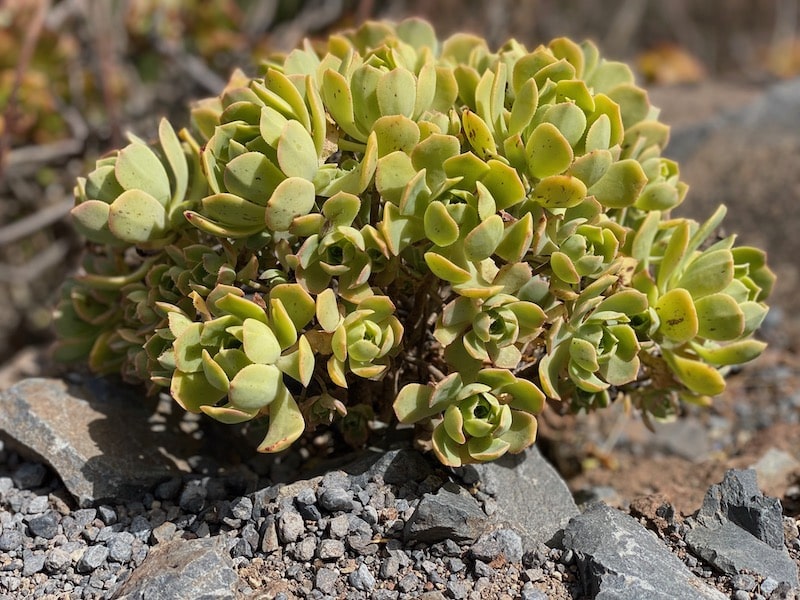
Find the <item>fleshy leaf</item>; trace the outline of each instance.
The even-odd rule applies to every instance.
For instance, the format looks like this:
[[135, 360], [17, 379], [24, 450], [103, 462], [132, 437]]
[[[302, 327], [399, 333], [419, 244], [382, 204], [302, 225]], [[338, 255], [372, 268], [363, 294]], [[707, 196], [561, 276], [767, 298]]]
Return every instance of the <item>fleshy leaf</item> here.
[[108, 217], [108, 226], [111, 232], [119, 239], [134, 244], [141, 244], [162, 237], [167, 229], [167, 214], [162, 204], [146, 192], [132, 188], [120, 195], [110, 206]]
[[115, 176], [121, 187], [128, 191], [137, 190], [150, 196], [163, 206], [167, 205], [171, 195], [169, 178], [163, 164], [153, 150], [141, 143], [133, 143], [120, 151], [115, 164]]
[[291, 177], [281, 182], [277, 187], [267, 203], [266, 208], [266, 222], [268, 227], [274, 231], [288, 231], [295, 217], [308, 214], [315, 205], [315, 189], [313, 184], [308, 180], [296, 177]]
[[569, 142], [553, 123], [540, 123], [532, 133], [526, 145], [526, 151], [528, 159], [528, 167], [532, 176], [539, 179], [543, 179], [549, 176], [563, 173], [571, 163], [573, 159], [573, 150]]
[[702, 362], [680, 356], [668, 351], [664, 351], [664, 358], [677, 377], [688, 389], [698, 394], [713, 396], [722, 392], [725, 388], [725, 382], [718, 370]]
[[692, 298], [688, 291], [682, 288], [674, 288], [659, 298], [655, 306], [660, 322], [659, 331], [670, 340], [678, 343], [685, 342], [697, 336], [699, 327], [697, 315]]
[[276, 399], [283, 387], [281, 371], [276, 366], [269, 364], [253, 364], [245, 367], [231, 380], [228, 396], [232, 405], [237, 409], [249, 412], [259, 410], [267, 406]]
[[270, 423], [267, 435], [258, 447], [258, 452], [272, 453], [284, 450], [300, 437], [305, 429], [305, 422], [298, 406], [291, 394], [284, 387], [269, 408]]
[[281, 349], [277, 338], [275, 334], [269, 326], [258, 320], [254, 319], [246, 319], [243, 324], [243, 349], [248, 358], [255, 363], [267, 365], [273, 365], [280, 355]]

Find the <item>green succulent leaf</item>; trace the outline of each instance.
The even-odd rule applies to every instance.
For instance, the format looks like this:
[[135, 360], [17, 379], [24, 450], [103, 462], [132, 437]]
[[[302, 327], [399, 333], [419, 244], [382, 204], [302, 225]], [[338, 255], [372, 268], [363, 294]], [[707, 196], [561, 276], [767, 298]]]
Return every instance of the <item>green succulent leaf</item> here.
[[526, 144], [526, 150], [529, 171], [534, 178], [541, 179], [562, 173], [569, 167], [573, 160], [574, 154], [570, 143], [559, 129], [553, 123], [542, 123], [533, 130]]
[[300, 437], [305, 429], [305, 422], [301, 412], [295, 400], [285, 387], [270, 406], [269, 411], [270, 422], [267, 435], [258, 447], [258, 452], [274, 453], [288, 448], [294, 441]]
[[441, 247], [449, 246], [457, 241], [459, 234], [459, 229], [458, 225], [442, 203], [437, 200], [433, 200], [428, 206], [425, 211], [423, 220], [426, 236], [435, 244]]
[[631, 159], [624, 159], [612, 164], [601, 178], [588, 189], [588, 194], [593, 196], [603, 205], [609, 208], [624, 208], [635, 203], [647, 183], [647, 177], [638, 161]]
[[284, 389], [281, 372], [277, 367], [271, 364], [252, 364], [244, 367], [230, 382], [228, 396], [233, 407], [248, 412], [260, 410], [272, 403]]
[[698, 335], [711, 340], [720, 341], [728, 341], [736, 339], [743, 334], [745, 325], [745, 316], [738, 304], [731, 296], [723, 293], [715, 293], [701, 298], [695, 301], [695, 306], [698, 318]]
[[155, 199], [162, 207], [166, 206], [171, 196], [170, 181], [164, 165], [154, 151], [144, 144], [134, 142], [119, 152], [114, 168], [115, 177], [120, 186], [127, 191], [139, 191]]
[[318, 166], [318, 159], [313, 139], [305, 127], [299, 121], [289, 120], [283, 130], [277, 145], [277, 159], [283, 173], [288, 177], [297, 177], [311, 181], [316, 173]]
[[586, 186], [578, 178], [567, 175], [553, 175], [542, 179], [535, 187], [531, 197], [542, 206], [549, 209], [555, 209], [568, 208], [576, 206], [586, 197], [587, 191]]
[[294, 218], [308, 214], [315, 205], [315, 187], [310, 181], [297, 177], [290, 177], [279, 184], [267, 202], [265, 219], [267, 225], [271, 230], [279, 232], [288, 231]]
[[259, 152], [247, 152], [234, 158], [225, 166], [224, 175], [224, 183], [227, 191], [235, 195], [261, 206], [266, 206], [267, 202], [277, 187], [286, 177], [269, 159]]
[[433, 390], [433, 388], [429, 386], [418, 384], [407, 384], [400, 391], [394, 401], [393, 408], [396, 416], [401, 423], [416, 423], [441, 411], [438, 406], [431, 407], [430, 402]]
[[300, 331], [314, 318], [315, 312], [315, 300], [298, 284], [278, 284], [270, 290], [270, 301], [280, 301], [288, 316], [291, 320], [296, 330]]
[[225, 392], [212, 385], [202, 371], [190, 373], [176, 371], [172, 376], [170, 386], [170, 394], [183, 409], [194, 413], [200, 412], [202, 406], [215, 404], [225, 396]]
[[766, 347], [766, 343], [756, 340], [748, 339], [738, 341], [725, 345], [714, 347], [707, 347], [699, 345], [694, 345], [693, 347], [699, 356], [705, 361], [712, 365], [720, 366], [737, 365], [745, 363], [758, 357]]
[[213, 359], [206, 349], [202, 349], [202, 364], [203, 372], [209, 384], [227, 394], [229, 390], [230, 382], [225, 370], [217, 363]]
[[699, 324], [696, 310], [691, 296], [688, 291], [682, 288], [674, 288], [659, 298], [655, 308], [660, 320], [659, 330], [665, 337], [677, 343], [686, 342], [697, 336], [699, 329]]
[[243, 350], [248, 359], [255, 363], [266, 365], [273, 365], [281, 354], [281, 347], [275, 334], [269, 326], [259, 320], [249, 318], [244, 320], [243, 325]]
[[679, 280], [678, 285], [686, 289], [695, 298], [700, 298], [723, 290], [733, 281], [734, 271], [734, 261], [730, 250], [720, 249], [703, 253], [690, 263]]
[[410, 118], [414, 115], [417, 81], [413, 74], [406, 69], [398, 68], [390, 71], [381, 78], [377, 87], [377, 98], [380, 109], [382, 115], [400, 115]]
[[474, 261], [479, 261], [487, 258], [494, 253], [502, 238], [504, 230], [503, 220], [500, 216], [495, 214], [484, 220], [467, 235], [464, 240], [464, 247], [465, 253], [468, 259]]
[[119, 239], [132, 244], [142, 244], [161, 237], [167, 232], [167, 214], [163, 205], [147, 192], [135, 189], [131, 189], [120, 195], [109, 207], [108, 220], [108, 229]]
[[664, 351], [664, 358], [671, 369], [682, 383], [691, 391], [699, 394], [712, 396], [720, 393], [726, 388], [724, 379], [718, 370], [701, 361], [683, 357], [669, 351]]

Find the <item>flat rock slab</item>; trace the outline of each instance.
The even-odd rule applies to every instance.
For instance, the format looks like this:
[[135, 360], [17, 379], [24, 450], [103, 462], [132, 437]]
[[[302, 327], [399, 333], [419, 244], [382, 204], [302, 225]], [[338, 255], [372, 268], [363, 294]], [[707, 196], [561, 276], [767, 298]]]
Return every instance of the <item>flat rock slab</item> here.
[[519, 533], [526, 547], [534, 547], [539, 543], [556, 544], [558, 536], [571, 518], [580, 513], [565, 482], [552, 466], [541, 455], [536, 446], [516, 455], [507, 454], [493, 462], [466, 466], [461, 469], [461, 476], [467, 484], [480, 483], [482, 491], [496, 498], [496, 510], [491, 520], [506, 524]]
[[239, 577], [233, 566], [230, 552], [226, 549], [224, 536], [187, 540], [179, 539], [160, 544], [153, 548], [144, 561], [118, 590], [113, 597], [118, 600], [166, 600], [225, 599], [238, 597]]
[[604, 504], [598, 503], [592, 505], [582, 514], [572, 519], [564, 531], [563, 544], [564, 548], [575, 552], [581, 582], [587, 595], [595, 600], [673, 600], [677, 598], [690, 598], [698, 600], [725, 600], [726, 596], [717, 590], [709, 587], [693, 574], [687, 568], [655, 535], [645, 529], [633, 518]]
[[709, 487], [696, 519], [703, 525], [711, 528], [730, 522], [777, 550], [784, 550], [783, 512], [780, 500], [763, 495], [758, 485], [755, 470], [728, 469], [721, 483]]
[[159, 449], [171, 441], [165, 435], [152, 432], [147, 421], [150, 415], [142, 396], [122, 386], [95, 381], [92, 389], [72, 389], [60, 379], [27, 379], [0, 394], [0, 431], [24, 451], [53, 468], [81, 507], [87, 507], [103, 501], [133, 499], [179, 472], [178, 465]]
[[686, 532], [685, 540], [692, 552], [714, 567], [727, 574], [734, 574], [742, 572], [756, 573], [764, 577], [771, 577], [780, 582], [785, 582], [794, 587], [798, 587], [798, 573], [797, 566], [784, 549], [780, 550], [773, 548], [733, 523], [729, 521], [716, 528], [699, 527]]

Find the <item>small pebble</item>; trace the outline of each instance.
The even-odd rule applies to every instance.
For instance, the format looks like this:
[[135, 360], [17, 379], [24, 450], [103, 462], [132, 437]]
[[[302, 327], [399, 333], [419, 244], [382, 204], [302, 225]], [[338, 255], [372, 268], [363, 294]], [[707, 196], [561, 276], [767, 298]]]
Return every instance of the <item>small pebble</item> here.
[[31, 519], [28, 523], [28, 527], [32, 535], [41, 537], [50, 540], [58, 534], [59, 515], [54, 511], [49, 511]]
[[323, 560], [331, 560], [341, 558], [345, 553], [345, 547], [342, 541], [334, 539], [325, 539], [320, 542], [317, 551], [319, 558]]
[[37, 463], [25, 462], [13, 473], [12, 478], [17, 487], [23, 489], [29, 489], [38, 487], [42, 485], [47, 474], [47, 470], [44, 465]]
[[352, 509], [354, 504], [351, 492], [342, 488], [330, 488], [324, 490], [319, 499], [319, 503], [321, 507], [330, 512], [344, 511], [348, 511]]
[[76, 571], [80, 573], [88, 573], [99, 567], [107, 560], [109, 552], [107, 547], [100, 545], [95, 545], [87, 548], [78, 562], [76, 566]]
[[69, 553], [62, 548], [54, 548], [46, 555], [45, 560], [44, 567], [47, 572], [51, 574], [56, 574], [65, 571], [71, 563], [71, 559]]
[[333, 595], [335, 592], [335, 585], [338, 579], [339, 575], [337, 571], [330, 568], [322, 567], [317, 572], [315, 578], [315, 588], [321, 592], [328, 595]]
[[253, 507], [253, 503], [251, 499], [245, 496], [234, 499], [231, 503], [229, 509], [231, 516], [237, 519], [246, 520], [250, 519], [252, 517]]
[[376, 580], [369, 570], [366, 565], [362, 563], [356, 570], [350, 573], [348, 580], [351, 585], [358, 590], [368, 592], [375, 586]]
[[766, 597], [769, 597], [775, 589], [777, 589], [780, 583], [775, 579], [771, 577], [767, 577], [760, 583], [760, 593]]
[[747, 592], [753, 591], [757, 586], [755, 578], [748, 574], [736, 574], [731, 579], [731, 583], [734, 589]]

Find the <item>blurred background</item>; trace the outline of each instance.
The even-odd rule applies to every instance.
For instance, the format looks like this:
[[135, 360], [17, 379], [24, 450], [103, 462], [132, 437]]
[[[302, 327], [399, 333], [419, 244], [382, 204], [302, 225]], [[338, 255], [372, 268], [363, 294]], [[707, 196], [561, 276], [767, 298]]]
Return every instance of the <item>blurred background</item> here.
[[[742, 232], [743, 241], [769, 247], [780, 275], [777, 320], [800, 311], [800, 302], [794, 293], [800, 238], [796, 232], [800, 207], [800, 100], [796, 78], [800, 70], [800, 0], [604, 0], [439, 0], [0, 0], [0, 364], [31, 347], [44, 347], [51, 341], [50, 314], [60, 283], [74, 267], [82, 249], [67, 220], [75, 177], [88, 171], [97, 157], [123, 143], [126, 130], [152, 139], [159, 117], [168, 116], [176, 126], [186, 125], [190, 100], [217, 94], [235, 65], [252, 74], [259, 59], [274, 51], [289, 51], [305, 37], [317, 38], [368, 19], [422, 16], [432, 21], [442, 37], [463, 29], [485, 36], [494, 48], [512, 36], [530, 48], [562, 35], [597, 41], [605, 56], [631, 62], [674, 128], [673, 155], [681, 160], [684, 177], [692, 186], [686, 210], [703, 218], [721, 201], [730, 205], [729, 229]], [[781, 329], [786, 348], [794, 344], [788, 329]]]

